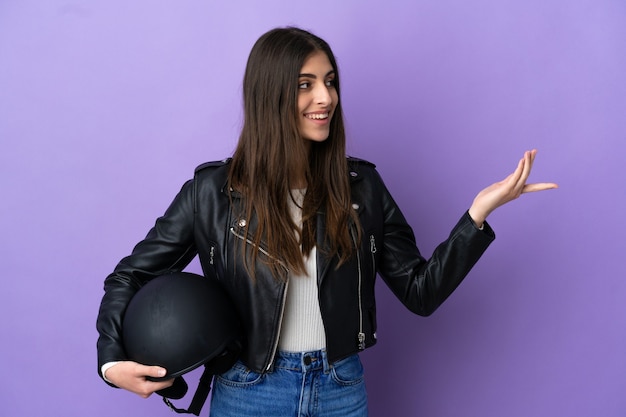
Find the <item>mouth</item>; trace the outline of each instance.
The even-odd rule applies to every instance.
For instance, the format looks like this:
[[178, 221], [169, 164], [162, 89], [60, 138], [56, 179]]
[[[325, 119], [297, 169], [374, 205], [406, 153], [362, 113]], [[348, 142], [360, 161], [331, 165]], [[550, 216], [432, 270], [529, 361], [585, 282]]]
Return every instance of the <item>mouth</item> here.
[[312, 120], [325, 120], [329, 118], [330, 117], [330, 113], [328, 112], [324, 112], [322, 113], [308, 113], [304, 114], [304, 118], [305, 117]]

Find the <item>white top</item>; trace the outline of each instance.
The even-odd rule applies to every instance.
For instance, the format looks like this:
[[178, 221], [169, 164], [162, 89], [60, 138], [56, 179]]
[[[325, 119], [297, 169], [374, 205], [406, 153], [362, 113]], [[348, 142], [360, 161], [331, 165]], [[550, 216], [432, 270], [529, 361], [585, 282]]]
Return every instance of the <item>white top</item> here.
[[283, 315], [279, 344], [279, 349], [283, 351], [296, 352], [303, 352], [323, 349], [326, 345], [325, 333], [319, 305], [316, 266], [316, 252], [315, 247], [305, 260], [306, 275], [290, 275], [288, 285], [285, 308]]
[[[282, 320], [279, 347], [281, 351], [300, 352], [324, 349], [326, 345], [325, 333], [319, 305], [317, 279], [316, 249], [315, 248], [304, 258], [305, 266], [305, 275], [289, 274], [285, 307]], [[293, 195], [295, 201], [290, 201], [290, 207], [292, 218], [296, 224], [301, 226], [301, 207], [304, 196], [305, 190], [294, 190]]]

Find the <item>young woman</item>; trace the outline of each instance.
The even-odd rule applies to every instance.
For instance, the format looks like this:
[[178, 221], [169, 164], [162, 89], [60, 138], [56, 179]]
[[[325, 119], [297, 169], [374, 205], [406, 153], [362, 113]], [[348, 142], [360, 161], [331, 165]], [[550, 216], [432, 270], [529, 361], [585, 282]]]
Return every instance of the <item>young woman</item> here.
[[105, 281], [105, 292], [97, 321], [99, 370], [108, 383], [146, 397], [172, 383], [154, 382], [146, 378], [166, 376], [166, 369], [128, 361], [123, 348], [120, 325], [126, 306], [137, 289], [158, 275], [181, 270], [198, 254], [203, 270], [215, 273], [232, 298], [244, 324], [245, 342], [239, 362], [230, 370], [215, 378], [211, 407], [211, 416], [367, 416], [367, 400], [358, 352], [376, 343], [374, 283], [378, 273], [405, 306], [419, 315], [429, 315], [453, 292], [495, 237], [485, 220], [493, 210], [527, 192], [556, 188], [552, 183], [526, 184], [537, 151], [527, 151], [510, 177], [482, 190], [429, 260], [422, 257], [416, 246], [413, 232], [371, 163], [346, 156], [338, 69], [330, 46], [317, 36], [296, 28], [278, 28], [265, 33], [255, 44], [248, 59], [243, 85], [245, 118], [239, 142], [232, 159], [200, 166], [147, 236]]

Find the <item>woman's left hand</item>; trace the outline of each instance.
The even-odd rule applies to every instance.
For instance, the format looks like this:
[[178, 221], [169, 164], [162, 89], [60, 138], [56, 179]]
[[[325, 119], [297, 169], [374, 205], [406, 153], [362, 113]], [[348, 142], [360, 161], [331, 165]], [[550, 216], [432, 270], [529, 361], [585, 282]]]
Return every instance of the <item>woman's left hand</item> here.
[[526, 181], [530, 174], [531, 170], [537, 151], [534, 150], [525, 152], [523, 157], [519, 162], [515, 171], [503, 180], [499, 182], [495, 183], [479, 192], [469, 210], [470, 215], [478, 227], [481, 227], [487, 216], [497, 208], [517, 198], [524, 193], [540, 191], [557, 188], [557, 184], [553, 183], [541, 183], [527, 184]]

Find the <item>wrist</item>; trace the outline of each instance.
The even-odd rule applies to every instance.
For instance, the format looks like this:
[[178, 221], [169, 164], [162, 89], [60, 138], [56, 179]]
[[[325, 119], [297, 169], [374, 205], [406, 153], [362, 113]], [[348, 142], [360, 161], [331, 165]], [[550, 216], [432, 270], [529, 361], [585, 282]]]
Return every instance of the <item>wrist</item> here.
[[113, 383], [106, 377], [106, 372], [112, 367], [120, 363], [118, 362], [120, 361], [112, 361], [114, 362], [109, 362], [104, 364], [101, 368], [101, 373], [104, 380], [109, 383]]
[[484, 223], [487, 217], [487, 213], [483, 213], [479, 210], [472, 206], [468, 211], [468, 213], [475, 225], [478, 229], [482, 230], [484, 226]]

